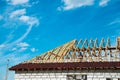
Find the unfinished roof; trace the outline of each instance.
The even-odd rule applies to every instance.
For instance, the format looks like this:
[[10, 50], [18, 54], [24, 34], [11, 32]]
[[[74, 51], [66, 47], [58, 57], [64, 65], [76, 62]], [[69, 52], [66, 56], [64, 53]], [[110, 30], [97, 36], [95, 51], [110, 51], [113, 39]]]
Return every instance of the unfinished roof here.
[[[101, 41], [98, 41], [98, 39], [92, 40], [92, 38], [89, 42], [88, 40], [82, 41], [82, 38], [80, 41], [74, 40], [63, 45], [47, 52], [40, 55], [41, 56], [36, 56], [36, 57], [30, 60], [24, 62], [18, 65], [11, 68], [11, 70], [14, 70], [19, 67], [20, 69], [20, 66], [25, 67], [25, 65], [29, 66], [34, 64], [34, 68], [36, 64], [37, 65], [42, 65], [40, 66], [45, 65], [48, 67], [51, 67], [47, 64], [52, 64], [56, 65], [55, 64], [59, 65], [58, 67], [61, 65], [59, 64], [64, 64], [65, 66], [66, 62], [68, 66], [68, 63], [78, 63], [82, 65], [83, 64], [87, 62], [89, 64], [94, 63], [98, 64], [101, 63], [102, 65], [103, 61], [105, 63], [106, 61], [108, 66], [110, 63], [114, 63], [117, 64], [110, 67], [113, 67], [118, 66], [116, 67], [120, 68], [120, 38], [117, 38], [116, 45], [117, 46], [111, 46], [110, 41], [110, 39], [106, 39], [108, 40], [106, 41], [105, 42], [103, 38]], [[87, 66], [90, 67], [92, 66]]]
[[119, 41], [120, 43], [120, 38], [117, 38], [117, 45], [113, 47], [113, 46], [110, 45], [110, 39], [107, 39], [106, 44], [103, 38], [102, 40], [101, 40], [99, 45], [97, 38], [96, 40], [92, 40], [92, 38], [88, 43], [88, 40], [85, 40], [84, 43], [81, 39], [80, 41], [74, 40], [63, 45], [47, 52], [42, 54], [43, 55], [37, 56], [34, 58], [30, 60], [23, 62], [26, 63], [42, 63], [57, 62], [99, 62], [114, 61], [120, 61], [120, 46]]
[[47, 52], [40, 55], [41, 56], [36, 56], [36, 57], [30, 60], [23, 62], [26, 63], [37, 63], [50, 62], [63, 61], [65, 58], [66, 56], [66, 60], [69, 55], [67, 54], [70, 53], [70, 49], [71, 51], [74, 47], [75, 49], [75, 46], [76, 40], [74, 40], [72, 41], [67, 43], [61, 46]]

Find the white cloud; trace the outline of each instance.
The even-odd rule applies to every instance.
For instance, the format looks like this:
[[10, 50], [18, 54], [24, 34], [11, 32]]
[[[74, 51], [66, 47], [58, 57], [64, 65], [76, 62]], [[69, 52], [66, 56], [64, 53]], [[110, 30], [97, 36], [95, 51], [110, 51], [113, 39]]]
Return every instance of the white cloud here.
[[29, 45], [29, 44], [25, 42], [21, 42], [16, 45], [19, 47], [28, 47]]
[[31, 51], [34, 52], [37, 50], [35, 48], [31, 48]]
[[94, 4], [94, 0], [62, 0], [62, 1], [64, 4], [64, 6], [58, 8], [59, 10], [64, 9], [64, 10], [68, 10], [80, 7], [86, 6], [90, 6]]
[[25, 22], [29, 21], [30, 17], [28, 16], [21, 16], [19, 19], [24, 22]]
[[106, 6], [107, 6], [107, 5], [110, 0], [102, 0], [99, 2], [99, 6], [103, 6], [101, 7]]
[[1, 43], [0, 48], [4, 48], [5, 46], [6, 45], [2, 44]]
[[10, 14], [10, 18], [13, 18], [21, 16], [25, 14], [26, 14], [26, 9], [20, 9], [15, 11], [14, 11]]
[[12, 5], [18, 5], [25, 4], [29, 2], [29, 0], [12, 0], [10, 1]]
[[120, 24], [120, 19], [115, 19], [115, 20], [108, 24], [109, 25]]
[[26, 50], [28, 48], [26, 47], [22, 47], [22, 49], [21, 47], [19, 51], [21, 52]]
[[37, 1], [32, 2], [32, 5], [37, 5], [40, 1], [39, 0]]
[[22, 15], [24, 16], [22, 16], [18, 19], [30, 25], [39, 25], [39, 22], [37, 18], [28, 16]]
[[19, 42], [21, 43], [18, 43], [15, 47], [10, 50], [13, 51], [17, 51], [21, 52], [26, 50], [26, 48], [27, 50], [30, 45], [28, 43], [24, 42]]
[[26, 13], [26, 9], [20, 9], [15, 11], [14, 11], [10, 14], [10, 18], [15, 19], [17, 19], [23, 22], [28, 24], [29, 25], [33, 26], [34, 25], [39, 25], [39, 20], [35, 17], [27, 16]]
[[16, 48], [12, 48], [12, 51], [16, 51], [18, 49]]
[[[27, 32], [23, 33], [23, 35], [11, 42], [12, 41], [8, 41], [11, 39], [7, 39], [3, 44], [5, 44], [5, 49], [2, 45], [1, 47], [3, 48], [0, 48], [0, 53], [5, 53], [11, 51], [15, 51], [20, 50], [20, 46], [19, 48], [15, 45], [18, 44], [22, 41], [22, 40], [26, 38], [26, 37], [30, 32], [32, 29], [32, 28], [34, 25], [37, 26], [39, 25], [39, 20], [35, 17], [26, 15], [27, 12], [25, 8], [21, 9], [19, 9], [17, 10], [13, 9], [9, 11], [9, 10], [5, 12], [8, 12], [4, 14], [3, 13], [4, 19], [4, 20], [6, 23], [4, 26], [8, 25], [9, 27], [9, 25], [19, 27], [22, 23], [24, 25], [25, 24], [29, 25], [26, 27], [26, 31]], [[24, 50], [26, 49], [21, 47], [23, 51]], [[7, 13], [9, 12], [10, 14]]]

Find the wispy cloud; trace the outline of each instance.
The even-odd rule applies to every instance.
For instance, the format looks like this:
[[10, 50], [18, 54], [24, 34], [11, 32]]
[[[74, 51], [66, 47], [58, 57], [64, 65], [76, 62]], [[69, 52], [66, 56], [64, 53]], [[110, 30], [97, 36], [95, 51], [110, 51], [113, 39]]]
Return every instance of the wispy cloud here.
[[107, 5], [110, 0], [102, 0], [99, 2], [99, 6], [103, 6], [101, 7], [107, 6]]
[[35, 48], [31, 48], [31, 51], [34, 52], [37, 50]]
[[[37, 26], [39, 25], [39, 21], [37, 17], [36, 16], [32, 16], [32, 14], [28, 14], [27, 9], [29, 9], [25, 7], [27, 7], [26, 5], [23, 9], [23, 6], [19, 6], [20, 7], [19, 9], [14, 7], [18, 7], [19, 4], [20, 5], [29, 3], [29, 0], [5, 0], [8, 2], [8, 6], [10, 3], [10, 7], [9, 8], [11, 9], [6, 9], [4, 13], [5, 14], [0, 15], [2, 19], [3, 16], [4, 18], [2, 20], [7, 23], [3, 24], [3, 26], [5, 26], [4, 28], [8, 27], [9, 29], [12, 28], [8, 26], [11, 25], [13, 30], [12, 31], [14, 32], [16, 27], [18, 30], [20, 26], [21, 28], [21, 25], [23, 25], [27, 28], [26, 29], [25, 33], [24, 33], [19, 37], [15, 39], [13, 39], [11, 41], [11, 38], [7, 39], [2, 43], [0, 45], [1, 49], [0, 47], [0, 53], [4, 53], [3, 54], [7, 52], [9, 54], [8, 50], [9, 51], [10, 50], [14, 51], [18, 50], [15, 46], [23, 41], [30, 32], [31, 31], [33, 26]], [[21, 51], [23, 51], [27, 49], [26, 47], [21, 47]], [[14, 33], [13, 35], [13, 33], [7, 35], [12, 35], [12, 39], [13, 38]]]
[[[35, 49], [28, 43], [23, 41], [28, 35], [31, 31], [33, 26], [38, 26], [39, 24], [39, 20], [36, 16], [35, 14], [32, 14], [27, 11], [32, 8], [32, 6], [37, 4], [39, 2], [33, 1], [35, 3], [30, 3], [29, 1], [31, 0], [6, 0], [6, 4], [4, 9], [1, 15], [1, 12], [0, 15], [0, 21], [6, 22], [0, 26], [5, 29], [10, 30], [8, 33], [5, 33], [8, 35], [8, 39], [7, 36], [4, 41], [0, 43], [0, 69], [3, 65], [5, 70], [6, 62], [7, 61], [5, 60], [10, 59], [10, 65], [14, 65], [24, 61], [30, 57], [29, 52], [35, 52], [37, 50]], [[15, 33], [14, 35], [14, 32], [20, 33], [17, 31], [16, 30], [22, 31], [20, 30], [19, 29], [24, 26], [25, 30], [19, 35]], [[0, 70], [2, 73], [4, 70]], [[0, 80], [2, 76], [0, 74]], [[32, 51], [31, 50], [31, 48], [33, 48]], [[3, 77], [5, 75], [4, 73]], [[11, 73], [10, 77], [12, 75]], [[30, 6], [31, 8], [28, 7]]]
[[119, 29], [120, 23], [120, 18], [119, 17], [113, 20], [109, 23], [108, 23], [107, 27], [110, 27], [112, 29], [112, 33], [115, 33], [110, 37], [112, 38], [111, 43], [112, 41], [111, 45], [114, 46], [116, 45], [116, 38], [119, 37], [120, 33], [120, 27]]
[[[36, 52], [37, 50], [37, 49], [33, 47], [29, 44], [26, 42], [21, 42], [17, 44], [14, 46], [15, 47], [10, 50], [14, 52], [15, 51], [22, 52], [26, 50], [28, 50], [32, 52]], [[0, 45], [0, 47], [6, 47], [4, 45]]]
[[22, 47], [28, 47], [29, 45], [29, 44], [25, 42], [21, 42], [17, 44], [17, 46]]
[[23, 47], [19, 49], [21, 50], [18, 52], [21, 52], [27, 50], [27, 47]]
[[22, 15], [26, 14], [26, 9], [21, 9], [13, 11], [10, 15], [10, 18], [13, 18], [18, 17]]
[[10, 50], [15, 51], [18, 49], [15, 47]]
[[1, 43], [0, 48], [4, 48], [5, 46], [6, 45], [2, 44]]
[[118, 18], [114, 20], [110, 23], [107, 25], [111, 25], [120, 24], [120, 18], [119, 20]]
[[[6, 23], [7, 22], [6, 24], [9, 24], [16, 23], [20, 24], [18, 23], [24, 24], [28, 26], [25, 33], [21, 36], [15, 40], [10, 43], [9, 44], [8, 40], [4, 42], [6, 42], [8, 43], [4, 43], [0, 45], [4, 45], [7, 47], [3, 49], [1, 47], [0, 52], [2, 49], [3, 54], [5, 50], [6, 52], [6, 49], [8, 49], [12, 48], [17, 44], [21, 42], [25, 37], [26, 39], [26, 37], [32, 29], [33, 26], [38, 26], [39, 25], [39, 21], [36, 17], [25, 15], [27, 14], [27, 10], [24, 8], [22, 9], [20, 9], [12, 11], [8, 17], [8, 19], [6, 19]], [[9, 17], [12, 22], [7, 21], [7, 20], [9, 19]], [[22, 50], [25, 50], [27, 48], [22, 48]], [[18, 25], [17, 27], [19, 27]], [[14, 48], [13, 50], [15, 50]]]
[[[95, 0], [61, 0], [63, 4], [63, 5], [57, 8], [59, 11], [64, 10], [69, 10], [78, 8], [88, 6], [93, 6], [95, 4]], [[99, 3], [97, 5], [101, 7], [107, 6], [110, 1], [111, 0], [99, 0]]]
[[24, 42], [20, 42], [16, 44], [14, 44], [14, 45], [10, 43], [6, 44], [1, 44], [0, 47], [0, 51], [3, 53], [7, 51], [8, 53], [15, 52], [15, 51], [22, 52], [28, 49], [29, 49], [30, 45], [28, 43]]
[[64, 4], [64, 6], [58, 7], [59, 10], [64, 9], [62, 10], [67, 10], [74, 9], [80, 7], [86, 6], [90, 6], [94, 4], [94, 0], [62, 0], [62, 1]]
[[26, 4], [30, 1], [28, 0], [6, 0], [11, 3], [9, 4], [15, 5], [19, 5]]
[[10, 18], [16, 19], [22, 22], [24, 22], [24, 23], [29, 25], [30, 26], [36, 25], [37, 27], [39, 24], [39, 20], [35, 17], [29, 16], [25, 14], [27, 13], [25, 8], [23, 9], [19, 9], [14, 11], [10, 14]]
[[[29, 26], [24, 34], [19, 38], [10, 44], [11, 46], [22, 41], [29, 33], [34, 25], [39, 24], [38, 20], [36, 18], [34, 19], [31, 18], [25, 21]], [[20, 17], [20, 19], [21, 19], [21, 18]]]
[[30, 46], [28, 43], [24, 42], [19, 42], [21, 43], [17, 44], [17, 47], [20, 47], [20, 52], [22, 51], [26, 51], [24, 50], [28, 49], [29, 45]]
[[30, 25], [39, 25], [39, 22], [37, 18], [28, 16], [22, 15], [24, 16], [22, 16], [18, 19]]

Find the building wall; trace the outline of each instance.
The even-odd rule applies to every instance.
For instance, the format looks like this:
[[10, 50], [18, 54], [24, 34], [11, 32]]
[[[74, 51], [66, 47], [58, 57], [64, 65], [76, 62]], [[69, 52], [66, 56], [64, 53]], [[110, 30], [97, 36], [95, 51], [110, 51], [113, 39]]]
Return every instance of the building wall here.
[[120, 70], [95, 70], [97, 71], [89, 70], [73, 70], [67, 71], [63, 70], [65, 71], [16, 71], [15, 74], [15, 80], [67, 80], [67, 75], [87, 75], [87, 80], [106, 80], [106, 78], [112, 78], [114, 80], [118, 80], [119, 77], [120, 79]]

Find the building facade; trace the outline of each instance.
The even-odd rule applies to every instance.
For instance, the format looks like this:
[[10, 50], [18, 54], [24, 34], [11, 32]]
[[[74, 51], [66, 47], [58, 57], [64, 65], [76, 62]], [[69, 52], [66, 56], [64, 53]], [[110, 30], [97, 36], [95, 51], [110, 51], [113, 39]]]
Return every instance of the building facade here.
[[95, 70], [97, 71], [91, 70], [68, 70], [70, 71], [62, 70], [63, 71], [59, 70], [55, 70], [49, 71], [50, 70], [46, 70], [42, 71], [16, 71], [15, 78], [15, 80], [119, 80], [120, 76], [120, 70]]

